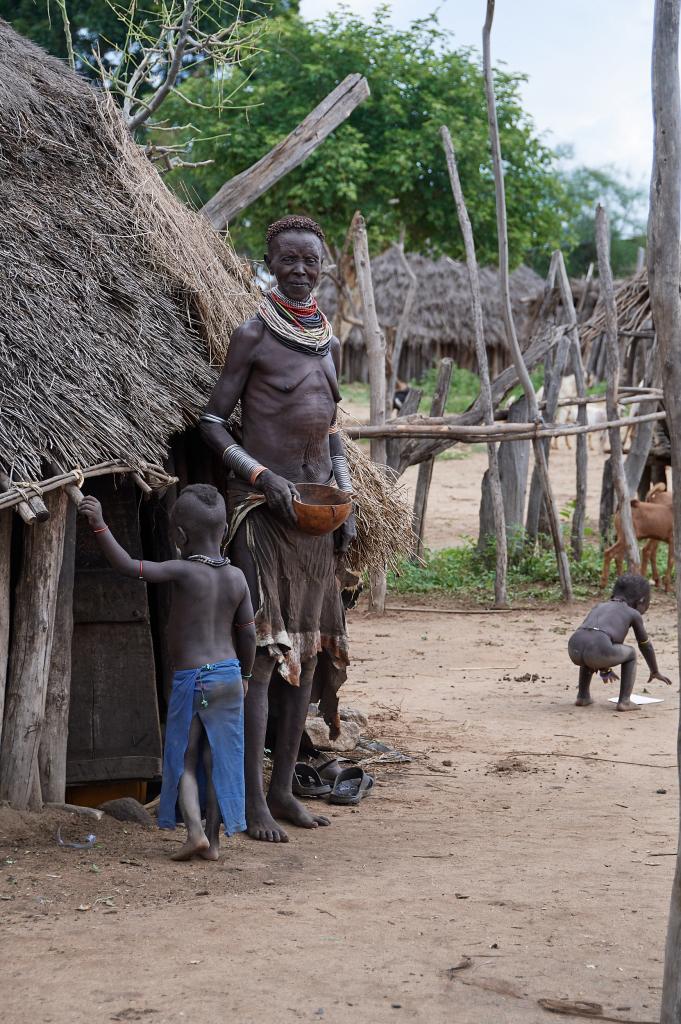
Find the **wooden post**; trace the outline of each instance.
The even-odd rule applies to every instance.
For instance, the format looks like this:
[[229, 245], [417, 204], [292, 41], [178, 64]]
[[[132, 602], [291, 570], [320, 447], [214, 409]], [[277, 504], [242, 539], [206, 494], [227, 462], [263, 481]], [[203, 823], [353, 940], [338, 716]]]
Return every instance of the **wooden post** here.
[[[586, 399], [586, 379], [582, 356], [577, 313], [574, 306], [573, 296], [562, 253], [558, 250], [557, 259], [557, 278], [563, 307], [567, 322], [570, 326], [572, 367], [575, 378], [575, 383], [578, 399]], [[571, 545], [574, 558], [578, 561], [582, 558], [585, 520], [586, 516], [588, 456], [586, 434], [578, 434], [576, 441], [576, 498], [571, 531]], [[577, 422], [581, 425], [587, 425], [587, 407], [583, 402], [577, 406]]]
[[68, 497], [60, 490], [48, 494], [47, 501], [51, 516], [40, 528], [25, 531], [21, 576], [16, 595], [7, 688], [2, 750], [0, 754], [0, 799], [8, 800], [17, 809], [38, 809], [34, 786], [38, 771], [38, 752], [43, 722], [51, 656], [59, 577], [61, 568]]
[[[529, 465], [530, 441], [508, 443], [502, 440], [499, 445], [499, 473], [503, 498], [507, 543], [507, 548], [513, 551], [518, 550], [524, 542], [524, 515]], [[485, 550], [488, 538], [495, 534], [495, 528], [489, 481], [488, 469], [483, 477], [479, 518], [479, 527], [478, 550]], [[523, 395], [511, 405], [508, 411], [508, 423], [527, 422], [527, 402]]]
[[231, 220], [244, 210], [279, 180], [304, 161], [352, 112], [370, 94], [368, 83], [362, 75], [355, 73], [348, 76], [306, 116], [304, 120], [269, 152], [253, 165], [225, 183], [201, 210], [216, 230], [225, 230]]
[[[681, 450], [681, 303], [679, 292], [681, 273], [681, 90], [679, 78], [679, 36], [680, 0], [655, 0], [652, 61], [652, 84], [654, 135], [653, 164], [651, 178], [648, 232], [648, 275], [652, 314], [664, 369], [664, 389], [671, 442], [672, 468], [675, 483], [673, 498], [675, 559], [678, 567], [681, 554]], [[681, 1018], [681, 836], [680, 832], [668, 922], [660, 1020], [661, 1024], [677, 1024]], [[678, 651], [681, 655], [681, 574], [677, 569], [676, 583]], [[677, 762], [681, 782], [681, 718], [677, 734]]]
[[[486, 20], [483, 29], [483, 68], [495, 183], [500, 277], [502, 309], [507, 336], [514, 364], [528, 402], [528, 415], [536, 422], [539, 418], [536, 396], [520, 347], [514, 325], [510, 295], [508, 244], [504, 179], [492, 73], [491, 52], [491, 32], [495, 4], [494, 0], [487, 0]], [[572, 598], [572, 587], [569, 565], [563, 542], [559, 517], [552, 491], [543, 447], [539, 440], [533, 440], [533, 450], [539, 473], [551, 532], [554, 545], [563, 599], [569, 602]]]
[[[458, 172], [454, 149], [448, 128], [444, 125], [440, 131], [444, 146], [450, 181], [464, 243], [473, 317], [476, 354], [480, 381], [480, 393], [482, 401], [483, 422], [488, 425], [494, 425], [494, 411], [485, 338], [478, 268], [473, 233]], [[487, 446], [488, 460], [488, 482], [492, 504], [496, 545], [495, 607], [507, 607], [507, 563], [508, 559], [504, 504], [501, 486], [497, 443], [490, 441]]]
[[584, 279], [583, 290], [578, 304], [577, 311], [578, 316], [580, 318], [585, 308], [592, 281], [594, 268], [593, 262], [590, 262]]
[[[617, 401], [620, 367], [617, 327], [617, 313], [609, 254], [609, 229], [606, 211], [599, 203], [596, 209], [596, 243], [600, 283], [605, 312], [605, 337], [607, 348], [607, 378], [606, 407], [608, 420], [618, 420]], [[618, 509], [621, 519], [623, 532], [626, 543], [630, 570], [636, 573], [640, 566], [639, 550], [631, 513], [630, 496], [626, 481], [620, 430], [612, 427], [609, 432], [611, 453], [613, 482], [618, 502]]]
[[[415, 536], [414, 559], [421, 560], [423, 556], [425, 524], [429, 491], [434, 467], [434, 458], [422, 462], [419, 466], [414, 504], [413, 521], [413, 532]], [[448, 397], [453, 367], [453, 361], [448, 358], [443, 358], [440, 363], [436, 387], [431, 405], [430, 416], [439, 416], [443, 414]]]
[[13, 516], [10, 509], [0, 512], [0, 751], [2, 747], [2, 734], [9, 650], [11, 593], [10, 583], [11, 563], [11, 543]]
[[[567, 334], [560, 339], [556, 348], [547, 354], [544, 366], [544, 419], [548, 422], [554, 422], [563, 374], [571, 342]], [[526, 534], [531, 541], [535, 541], [539, 533], [543, 499], [541, 478], [538, 465], [535, 464], [531, 479], [526, 522]], [[554, 291], [557, 271], [557, 252], [553, 252], [544, 288], [545, 303]], [[547, 466], [550, 458], [550, 441], [543, 441], [542, 445]]]
[[[639, 403], [638, 414], [634, 421], [636, 425], [628, 454], [625, 463], [625, 475], [628, 489], [631, 496], [637, 492], [643, 475], [652, 444], [655, 426], [654, 421], [637, 422], [644, 413], [655, 411], [659, 406], [659, 398], [646, 401], [642, 398]], [[656, 338], [648, 350], [643, 376], [644, 384], [648, 386], [661, 386], [661, 370], [658, 355], [658, 344]], [[639, 343], [643, 345], [643, 338]]]
[[402, 267], [409, 281], [402, 311], [397, 325], [389, 363], [386, 390], [386, 415], [390, 416], [398, 376], [401, 353], [408, 328], [412, 305], [416, 295], [417, 283], [416, 275], [410, 266], [404, 252], [404, 240], [403, 236], [395, 247]]
[[[413, 387], [410, 387], [402, 406], [397, 413], [397, 420], [401, 417], [416, 414], [418, 411], [422, 395], [422, 389]], [[387, 456], [387, 464], [389, 468], [396, 469], [400, 459], [403, 442], [396, 440], [387, 440], [386, 448]]]
[[[353, 219], [353, 248], [358, 287], [362, 303], [363, 328], [367, 353], [370, 389], [370, 421], [372, 425], [384, 425], [386, 416], [385, 340], [377, 318], [371, 272], [366, 225], [361, 213], [357, 211]], [[370, 581], [370, 607], [380, 614], [384, 613], [387, 588], [387, 574], [385, 569], [372, 574]], [[387, 461], [386, 440], [382, 438], [371, 439], [370, 448], [371, 460], [385, 467]]]
[[[71, 677], [71, 658], [73, 627], [73, 596], [76, 542], [76, 505], [72, 498], [67, 505], [63, 556], [58, 586], [52, 648], [47, 686], [44, 723], [39, 746], [39, 770], [42, 801], [46, 803], [65, 803], [67, 751]], [[76, 489], [82, 501], [82, 494]]]

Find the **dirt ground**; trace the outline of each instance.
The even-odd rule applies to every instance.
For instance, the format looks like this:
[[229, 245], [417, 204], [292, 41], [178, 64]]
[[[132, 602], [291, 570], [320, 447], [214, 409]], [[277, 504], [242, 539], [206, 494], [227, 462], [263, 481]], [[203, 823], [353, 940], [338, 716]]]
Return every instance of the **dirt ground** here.
[[[0, 977], [4, 1020], [11, 1024], [93, 1024], [123, 1021], [259, 1024], [262, 1020], [380, 1024], [402, 1020], [438, 1024], [531, 1024], [560, 1019], [538, 1006], [541, 998], [597, 1001], [610, 1018], [641, 1022], [658, 1020], [665, 923], [676, 848], [677, 806], [675, 752], [678, 689], [652, 683], [647, 690], [665, 701], [633, 713], [617, 714], [607, 699], [614, 691], [595, 682], [596, 705], [581, 710], [573, 706], [576, 674], [566, 655], [567, 636], [584, 615], [586, 606], [493, 613], [424, 608], [374, 619], [360, 607], [350, 615], [353, 663], [343, 702], [366, 709], [374, 735], [413, 756], [409, 766], [373, 765], [378, 785], [359, 809], [331, 809], [331, 828], [292, 834], [289, 845], [269, 846], [240, 837], [224, 843], [220, 863], [174, 864], [167, 856], [182, 836], [104, 820], [94, 825], [53, 812], [37, 817], [0, 808]], [[484, 452], [465, 459], [437, 462], [427, 538], [435, 547], [474, 533]], [[656, 594], [648, 619], [662, 668], [676, 677], [675, 607], [672, 598]], [[560, 453], [552, 469], [559, 502], [571, 498], [571, 456]], [[66, 839], [98, 833], [93, 850], [60, 849], [53, 839], [59, 824]], [[593, 514], [599, 489], [591, 485]], [[594, 458], [593, 482], [601, 473]]]

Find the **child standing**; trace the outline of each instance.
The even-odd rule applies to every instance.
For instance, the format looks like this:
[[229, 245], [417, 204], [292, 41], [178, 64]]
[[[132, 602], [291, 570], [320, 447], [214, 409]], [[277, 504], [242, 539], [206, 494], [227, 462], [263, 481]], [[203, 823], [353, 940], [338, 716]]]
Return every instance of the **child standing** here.
[[[100, 502], [90, 495], [84, 498], [79, 509], [87, 518], [102, 551], [112, 567], [124, 575], [152, 582], [172, 583], [172, 603], [168, 627], [168, 644], [175, 670], [167, 717], [159, 827], [175, 829], [178, 800], [187, 831], [187, 841], [172, 859], [185, 861], [196, 855], [209, 860], [218, 860], [220, 820], [227, 835], [245, 830], [243, 747], [243, 703], [255, 655], [255, 630], [252, 605], [244, 575], [220, 554], [226, 530], [226, 510], [223, 498], [213, 486], [198, 484], [184, 488], [171, 512], [171, 527], [181, 558], [163, 562], [133, 560], [117, 542], [104, 521]], [[206, 778], [206, 829], [202, 825], [199, 786], [201, 765]]]
[[637, 710], [639, 706], [631, 701], [636, 671], [636, 653], [633, 647], [624, 643], [628, 630], [633, 627], [638, 646], [650, 670], [649, 682], [655, 678], [671, 686], [671, 680], [659, 672], [655, 653], [642, 619], [650, 604], [650, 585], [643, 576], [627, 573], [616, 580], [611, 599], [595, 606], [568, 642], [569, 658], [580, 668], [576, 706], [585, 706], [594, 703], [590, 693], [590, 686], [594, 671], [599, 671], [604, 682], [617, 681], [618, 676], [611, 670], [614, 665], [622, 665], [620, 692], [617, 711]]

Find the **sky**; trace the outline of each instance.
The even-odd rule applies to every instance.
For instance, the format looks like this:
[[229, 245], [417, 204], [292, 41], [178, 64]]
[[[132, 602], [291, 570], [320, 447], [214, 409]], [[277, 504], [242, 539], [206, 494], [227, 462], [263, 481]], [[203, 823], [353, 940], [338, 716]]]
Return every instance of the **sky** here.
[[[527, 74], [529, 79], [522, 89], [525, 107], [550, 145], [572, 144], [576, 163], [594, 167], [613, 165], [630, 176], [632, 184], [648, 187], [652, 157], [652, 123], [650, 89], [650, 63], [654, 0], [497, 0], [492, 36], [492, 61], [506, 64], [507, 70]], [[410, 21], [437, 9], [441, 25], [454, 33], [454, 45], [481, 48], [481, 31], [485, 13], [485, 0], [396, 0], [389, 4], [396, 27], [406, 27]], [[337, 0], [301, 0], [301, 14], [308, 19], [319, 18], [337, 6]], [[370, 0], [345, 0], [345, 5], [361, 16], [369, 16], [377, 4]]]

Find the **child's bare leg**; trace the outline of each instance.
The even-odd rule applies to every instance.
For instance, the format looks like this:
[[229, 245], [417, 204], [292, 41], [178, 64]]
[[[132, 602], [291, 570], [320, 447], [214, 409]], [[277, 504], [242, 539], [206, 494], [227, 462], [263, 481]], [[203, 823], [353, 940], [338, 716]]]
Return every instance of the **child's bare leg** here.
[[205, 831], [210, 845], [207, 850], [202, 850], [199, 854], [205, 859], [215, 861], [219, 859], [219, 831], [221, 820], [221, 815], [215, 789], [212, 778], [213, 761], [211, 747], [207, 736], [205, 736], [203, 746], [203, 761], [206, 780], [206, 826]]
[[617, 707], [617, 711], [622, 711], [639, 710], [639, 705], [631, 702], [631, 697], [634, 687], [636, 672], [636, 654], [633, 648], [629, 648], [631, 656], [621, 663], [621, 677], [620, 692]]
[[180, 779], [178, 799], [188, 834], [186, 842], [177, 853], [172, 855], [173, 860], [184, 861], [208, 849], [210, 845], [202, 826], [197, 774], [203, 734], [203, 727], [198, 715], [193, 715], [184, 762], [184, 770]]
[[578, 694], [575, 702], [577, 706], [587, 706], [593, 704], [593, 699], [590, 693], [590, 687], [594, 671], [586, 666], [580, 666], [579, 673]]

